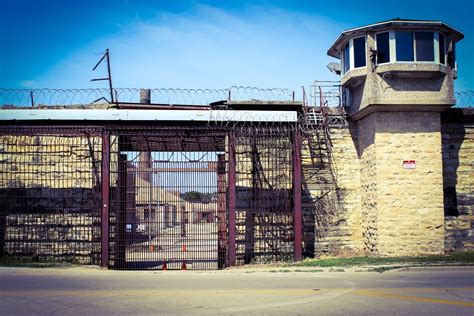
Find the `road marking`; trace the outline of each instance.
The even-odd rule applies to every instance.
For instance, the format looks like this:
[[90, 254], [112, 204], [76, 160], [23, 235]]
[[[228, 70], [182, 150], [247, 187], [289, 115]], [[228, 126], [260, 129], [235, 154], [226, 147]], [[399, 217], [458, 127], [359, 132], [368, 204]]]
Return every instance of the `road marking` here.
[[10, 291], [0, 291], [0, 296], [187, 296], [232, 295], [265, 295], [302, 296], [312, 296], [320, 294], [322, 292], [311, 289], [296, 289], [274, 290], [202, 290], [143, 290], [114, 290], [110, 291], [104, 290], [76, 290], [54, 291], [42, 290]]
[[425, 293], [434, 292], [439, 292], [441, 293], [447, 291], [474, 291], [474, 287], [430, 287], [428, 288], [408, 288], [410, 289], [404, 288], [373, 288], [357, 289], [355, 290], [368, 291], [390, 292], [416, 293], [419, 292]]
[[[442, 299], [428, 298], [414, 296], [402, 295], [388, 293], [380, 292], [381, 291], [376, 292], [373, 290], [357, 290], [353, 293], [360, 295], [373, 297], [390, 298], [394, 298], [404, 300], [409, 300], [423, 302], [436, 303], [454, 305], [469, 307], [474, 307], [474, 303], [459, 301], [455, 301]], [[390, 291], [394, 291], [392, 288]]]
[[392, 289], [389, 288], [385, 289], [369, 289], [374, 291], [393, 292], [402, 292], [407, 293], [414, 292], [412, 293], [420, 292], [424, 293], [433, 292], [441, 292], [452, 291], [474, 291], [474, 288], [426, 288], [406, 289]]

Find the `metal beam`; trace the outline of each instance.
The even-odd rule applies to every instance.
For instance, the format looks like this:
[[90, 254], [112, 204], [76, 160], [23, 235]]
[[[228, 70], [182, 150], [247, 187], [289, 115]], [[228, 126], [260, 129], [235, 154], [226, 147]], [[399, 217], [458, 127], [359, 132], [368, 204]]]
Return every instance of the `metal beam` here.
[[293, 219], [294, 241], [294, 261], [300, 261], [303, 259], [302, 252], [302, 184], [302, 170], [301, 163], [302, 165], [301, 154], [301, 147], [302, 141], [301, 137], [301, 133], [298, 129], [294, 134], [293, 149], [293, 204], [294, 202], [293, 211]]
[[109, 264], [109, 210], [110, 198], [109, 196], [110, 182], [110, 132], [109, 131], [103, 131], [102, 136], [102, 171], [101, 184], [102, 188], [101, 213], [101, 267], [108, 268]]
[[227, 236], [226, 195], [226, 169], [225, 154], [218, 154], [218, 165], [219, 167], [217, 171], [217, 189], [218, 195], [217, 194], [218, 205], [217, 214], [218, 220], [218, 268], [220, 269], [224, 268], [226, 263], [227, 247]]
[[236, 146], [235, 131], [230, 131], [228, 135], [228, 164], [229, 172], [228, 177], [229, 181], [228, 194], [228, 209], [229, 213], [228, 215], [229, 221], [228, 232], [229, 236], [228, 239], [229, 244], [228, 259], [228, 265], [233, 267], [236, 263]]
[[0, 111], [0, 121], [18, 120], [25, 121], [47, 120], [51, 121], [57, 120], [66, 121], [164, 121], [207, 122], [211, 121], [216, 122], [240, 121], [245, 122], [297, 122], [297, 111], [255, 111], [197, 110], [129, 110], [109, 109], [107, 110], [101, 109], [5, 109]]
[[114, 268], [119, 269], [125, 267], [126, 238], [126, 217], [127, 203], [130, 201], [127, 201], [127, 154], [120, 154], [118, 162], [118, 188], [117, 192], [119, 197], [118, 199], [119, 203], [116, 215], [116, 228], [114, 248], [115, 255], [114, 262]]
[[[155, 173], [174, 172], [218, 172], [217, 163], [209, 163], [209, 167], [195, 167], [191, 166], [194, 163], [188, 163], [191, 167], [166, 167], [140, 168], [136, 168], [137, 173], [138, 172], [146, 173], [149, 172]], [[176, 162], [176, 164], [186, 164], [186, 163], [180, 162]], [[174, 164], [172, 163], [174, 162], [170, 163], [168, 164]], [[134, 170], [135, 168], [134, 168], [130, 170]]]

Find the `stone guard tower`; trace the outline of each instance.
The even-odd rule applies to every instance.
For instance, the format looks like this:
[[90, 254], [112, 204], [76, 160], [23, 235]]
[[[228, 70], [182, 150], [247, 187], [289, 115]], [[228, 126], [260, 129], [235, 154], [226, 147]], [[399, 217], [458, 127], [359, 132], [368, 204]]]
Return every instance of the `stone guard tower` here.
[[367, 252], [373, 255], [415, 255], [444, 253], [444, 222], [441, 130], [440, 113], [455, 104], [453, 82], [457, 75], [454, 44], [463, 38], [463, 34], [442, 22], [394, 19], [344, 31], [328, 51], [329, 56], [341, 59], [341, 84], [344, 89], [344, 101], [348, 114], [357, 126], [357, 146], [361, 169], [361, 184], [362, 226], [364, 245]]

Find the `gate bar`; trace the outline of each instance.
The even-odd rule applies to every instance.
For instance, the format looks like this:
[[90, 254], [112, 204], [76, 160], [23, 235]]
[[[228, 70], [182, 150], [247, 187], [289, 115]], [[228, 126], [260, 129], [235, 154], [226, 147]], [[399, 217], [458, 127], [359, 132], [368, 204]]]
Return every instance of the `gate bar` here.
[[218, 226], [218, 269], [222, 269], [226, 267], [227, 245], [227, 236], [226, 195], [226, 163], [224, 154], [218, 154], [217, 183], [217, 200], [218, 206], [217, 210]]
[[101, 220], [101, 267], [108, 268], [109, 262], [109, 206], [110, 200], [109, 196], [110, 176], [110, 131], [103, 131], [102, 136], [102, 175], [101, 179], [102, 195]]
[[229, 199], [228, 203], [229, 215], [229, 229], [228, 227], [229, 239], [228, 243], [229, 249], [228, 258], [229, 262], [229, 266], [235, 266], [236, 262], [236, 150], [235, 146], [236, 144], [235, 135], [235, 131], [230, 131], [228, 135], [229, 141], [229, 156], [228, 160], [229, 170]]
[[301, 133], [298, 129], [294, 134], [293, 149], [293, 158], [294, 162], [293, 175], [293, 190], [294, 206], [293, 210], [294, 248], [294, 261], [300, 261], [303, 259], [302, 252], [302, 206], [301, 202], [302, 198], [302, 171], [301, 148], [302, 142]]

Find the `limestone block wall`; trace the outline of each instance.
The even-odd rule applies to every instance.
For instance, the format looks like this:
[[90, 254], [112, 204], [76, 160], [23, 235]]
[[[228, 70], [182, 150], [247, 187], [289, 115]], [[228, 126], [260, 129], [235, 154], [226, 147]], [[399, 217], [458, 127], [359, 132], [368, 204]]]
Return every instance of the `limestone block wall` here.
[[[441, 143], [440, 113], [420, 112], [399, 112], [397, 113], [376, 113], [377, 123], [376, 142], [378, 191], [379, 218], [378, 223], [379, 231], [378, 250], [381, 255], [403, 255], [440, 254], [444, 253], [444, 218]], [[415, 160], [416, 165], [415, 169], [405, 169], [402, 165], [403, 160]]]
[[[362, 119], [359, 123], [362, 189], [362, 213], [365, 245], [369, 254], [388, 256], [435, 254], [444, 253], [444, 213], [442, 185], [441, 128], [439, 113], [433, 112], [376, 112]], [[405, 169], [402, 162], [406, 160], [413, 160], [417, 163], [415, 169]]]
[[359, 193], [361, 200], [361, 225], [364, 247], [365, 251], [369, 254], [378, 255], [378, 217], [379, 219], [378, 209], [377, 188], [379, 184], [377, 181], [377, 169], [376, 167], [377, 159], [375, 143], [376, 121], [371, 115], [357, 123], [358, 131], [358, 153], [360, 160], [360, 182], [361, 184]]
[[474, 251], [474, 109], [450, 109], [442, 114], [442, 123], [443, 169], [443, 180], [445, 216], [445, 248], [447, 253], [470, 251]]
[[[4, 135], [0, 137], [0, 169], [6, 171], [0, 178], [0, 188], [21, 187], [25, 188], [44, 187], [67, 188], [91, 188], [97, 184], [100, 168], [101, 142], [99, 137], [57, 136]], [[95, 170], [95, 174], [90, 173]]]
[[[356, 148], [357, 134], [354, 124], [349, 127], [339, 128], [331, 128], [329, 132], [330, 136], [330, 142], [322, 145], [321, 151], [329, 154], [310, 152], [309, 145], [316, 146], [317, 136], [310, 142], [303, 136], [302, 160], [303, 178], [303, 209], [305, 250], [307, 256], [312, 256], [310, 249], [316, 257], [327, 256], [342, 256], [359, 255], [363, 253], [362, 232], [360, 224], [360, 166]], [[314, 225], [314, 231], [308, 229], [308, 225]], [[309, 244], [310, 242], [314, 243], [314, 250]], [[311, 241], [311, 234], [316, 237]]]
[[85, 264], [99, 264], [100, 260], [100, 215], [94, 213], [58, 214], [39, 213], [27, 214], [10, 214], [6, 215], [4, 249], [5, 255], [14, 256], [29, 257], [33, 260], [42, 261], [64, 261]]
[[101, 138], [97, 136], [88, 137], [68, 134], [69, 133], [44, 136], [20, 134], [0, 136], [0, 210], [0, 255], [26, 257], [36, 260], [68, 261], [89, 264], [98, 263], [100, 248], [100, 194]]

